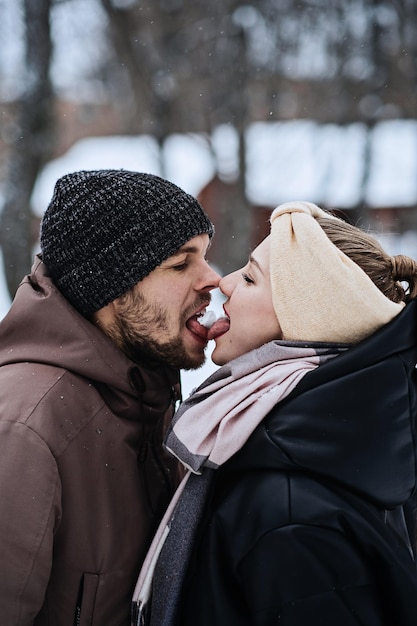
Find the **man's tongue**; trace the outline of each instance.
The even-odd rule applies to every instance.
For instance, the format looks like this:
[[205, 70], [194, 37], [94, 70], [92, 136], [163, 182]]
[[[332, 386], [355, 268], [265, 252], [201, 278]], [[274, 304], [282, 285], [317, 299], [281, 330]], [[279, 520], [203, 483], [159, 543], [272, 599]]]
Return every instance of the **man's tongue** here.
[[189, 318], [186, 323], [187, 328], [192, 332], [197, 335], [207, 340], [207, 336], [208, 330], [205, 326], [202, 325], [198, 322], [196, 316]]

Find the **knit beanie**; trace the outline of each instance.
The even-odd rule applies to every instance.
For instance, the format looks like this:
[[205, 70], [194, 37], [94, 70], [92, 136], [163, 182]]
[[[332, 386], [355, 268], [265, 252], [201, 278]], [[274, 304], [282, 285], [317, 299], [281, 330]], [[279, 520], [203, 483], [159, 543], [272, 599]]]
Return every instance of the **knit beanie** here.
[[127, 291], [145, 277], [189, 240], [200, 234], [213, 235], [214, 227], [197, 200], [172, 183], [154, 175], [122, 170], [100, 170], [96, 171], [81, 171], [65, 175], [56, 182], [52, 199], [42, 219], [40, 239], [41, 255], [56, 286], [73, 306], [84, 315], [97, 311]]
[[270, 270], [273, 305], [285, 340], [348, 343], [357, 343], [396, 317], [405, 305], [395, 303], [386, 297], [360, 267], [331, 242], [315, 218], [320, 217], [338, 219], [311, 203], [295, 201], [279, 205], [271, 214]]

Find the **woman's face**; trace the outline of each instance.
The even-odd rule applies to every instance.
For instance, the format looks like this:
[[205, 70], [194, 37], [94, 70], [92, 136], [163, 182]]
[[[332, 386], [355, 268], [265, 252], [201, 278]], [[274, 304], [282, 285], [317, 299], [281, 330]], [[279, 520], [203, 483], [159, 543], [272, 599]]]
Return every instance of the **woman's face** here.
[[214, 363], [222, 365], [231, 360], [274, 339], [280, 339], [282, 334], [272, 303], [269, 266], [270, 235], [251, 253], [248, 264], [243, 268], [223, 277], [220, 282], [219, 287], [227, 298], [223, 308], [230, 321], [230, 330], [215, 339], [216, 345], [211, 357]]

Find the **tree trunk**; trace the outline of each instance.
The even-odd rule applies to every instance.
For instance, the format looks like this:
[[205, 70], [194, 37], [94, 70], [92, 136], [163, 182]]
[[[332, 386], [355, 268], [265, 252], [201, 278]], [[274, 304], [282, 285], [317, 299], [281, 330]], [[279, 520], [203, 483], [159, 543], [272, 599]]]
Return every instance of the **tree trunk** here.
[[11, 150], [8, 174], [5, 191], [5, 198], [0, 225], [0, 242], [2, 249], [7, 287], [12, 299], [23, 276], [29, 272], [32, 261], [32, 249], [35, 242], [32, 233], [32, 218], [30, 200], [37, 176], [42, 166], [52, 153], [53, 134], [52, 115], [53, 98], [49, 75], [49, 71], [52, 47], [51, 42], [49, 21], [51, 0], [24, 0], [26, 35], [26, 89], [19, 102], [17, 122], [19, 130]]

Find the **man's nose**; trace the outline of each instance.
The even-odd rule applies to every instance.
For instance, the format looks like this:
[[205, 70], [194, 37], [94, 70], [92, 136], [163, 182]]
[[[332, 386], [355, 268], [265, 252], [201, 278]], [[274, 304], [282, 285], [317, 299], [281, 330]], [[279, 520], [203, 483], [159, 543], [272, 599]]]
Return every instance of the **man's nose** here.
[[207, 262], [207, 271], [204, 277], [204, 285], [202, 289], [210, 290], [214, 289], [218, 287], [221, 279], [221, 277]]

